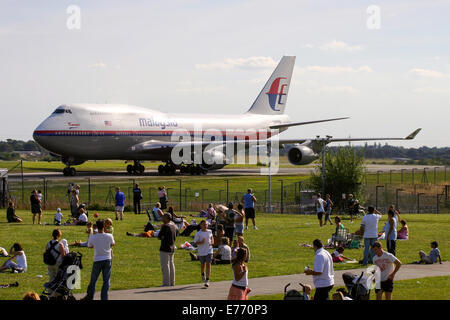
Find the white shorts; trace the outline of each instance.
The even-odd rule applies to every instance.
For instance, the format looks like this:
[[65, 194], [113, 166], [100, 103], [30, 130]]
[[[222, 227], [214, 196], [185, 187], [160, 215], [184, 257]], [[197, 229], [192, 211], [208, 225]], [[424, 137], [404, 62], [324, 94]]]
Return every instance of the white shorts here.
[[124, 212], [124, 206], [116, 206], [115, 209], [116, 212]]
[[9, 261], [6, 261], [5, 265], [7, 268], [22, 269], [24, 271], [25, 271], [23, 267], [20, 266], [16, 263], [11, 260], [7, 260]]

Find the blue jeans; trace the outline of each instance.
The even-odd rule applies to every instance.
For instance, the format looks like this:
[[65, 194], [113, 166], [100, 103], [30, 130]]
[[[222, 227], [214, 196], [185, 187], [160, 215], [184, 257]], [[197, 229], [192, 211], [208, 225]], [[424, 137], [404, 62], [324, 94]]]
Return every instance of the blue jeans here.
[[87, 290], [87, 297], [92, 300], [94, 296], [96, 288], [96, 284], [101, 271], [103, 278], [103, 283], [101, 293], [101, 300], [108, 300], [108, 291], [110, 287], [110, 280], [112, 264], [112, 260], [104, 260], [100, 261], [94, 262], [92, 269], [91, 276], [91, 280]]
[[377, 240], [377, 238], [364, 238], [364, 252], [363, 265], [367, 265], [369, 262], [372, 263], [373, 253], [372, 246]]

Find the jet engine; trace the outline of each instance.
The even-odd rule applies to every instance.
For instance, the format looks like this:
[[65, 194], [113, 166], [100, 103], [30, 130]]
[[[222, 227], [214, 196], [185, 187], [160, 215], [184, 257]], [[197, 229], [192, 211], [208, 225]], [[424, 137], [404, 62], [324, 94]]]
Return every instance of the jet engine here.
[[208, 150], [210, 151], [205, 151], [203, 154], [203, 161], [201, 165], [200, 165], [203, 169], [210, 170], [215, 170], [223, 168], [228, 163], [225, 155], [223, 152], [215, 150]]
[[299, 145], [291, 148], [288, 152], [288, 158], [290, 163], [294, 165], [302, 165], [311, 163], [319, 157], [319, 155], [313, 151], [310, 147]]

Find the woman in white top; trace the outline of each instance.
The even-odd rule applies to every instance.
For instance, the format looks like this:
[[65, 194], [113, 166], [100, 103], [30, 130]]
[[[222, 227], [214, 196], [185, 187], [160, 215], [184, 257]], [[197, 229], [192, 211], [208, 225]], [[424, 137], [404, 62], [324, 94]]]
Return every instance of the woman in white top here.
[[232, 266], [233, 270], [233, 279], [232, 284], [229, 291], [228, 300], [248, 300], [248, 293], [251, 291], [248, 287], [248, 268], [245, 263], [245, 259], [247, 255], [246, 249], [242, 248], [239, 248], [236, 255], [236, 259], [234, 261]]
[[227, 237], [223, 237], [222, 239], [221, 237], [221, 243], [218, 249], [214, 255], [213, 264], [231, 264], [231, 248], [229, 245], [229, 240]]
[[[7, 269], [12, 269], [14, 273], [15, 272], [25, 272], [27, 269], [27, 261], [26, 256], [20, 243], [13, 243], [15, 244], [11, 247], [10, 252], [11, 257], [0, 267], [0, 272]], [[13, 260], [16, 259], [16, 264]]]

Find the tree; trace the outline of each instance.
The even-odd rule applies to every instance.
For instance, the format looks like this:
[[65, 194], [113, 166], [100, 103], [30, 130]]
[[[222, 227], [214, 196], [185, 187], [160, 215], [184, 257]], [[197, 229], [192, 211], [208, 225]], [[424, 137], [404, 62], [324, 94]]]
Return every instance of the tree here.
[[[364, 151], [360, 149], [358, 151], [352, 147], [342, 147], [334, 151], [330, 151], [325, 154], [325, 193], [331, 195], [332, 200], [336, 205], [340, 203], [342, 194], [346, 194], [348, 196], [351, 192], [360, 202], [362, 201], [363, 189], [362, 181], [364, 176], [365, 167], [364, 166]], [[322, 192], [322, 164], [321, 163], [316, 168], [315, 172], [312, 173], [311, 178], [311, 187], [318, 192]]]

